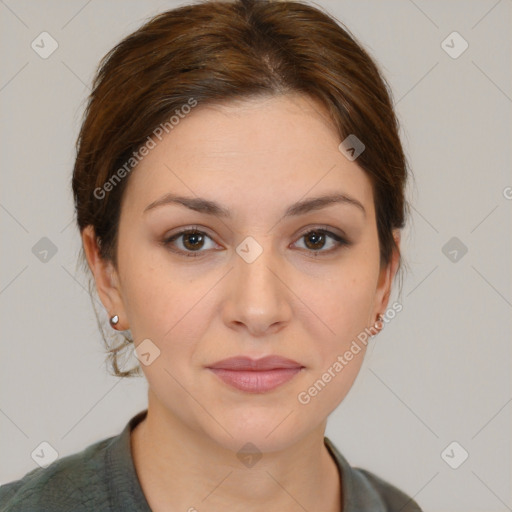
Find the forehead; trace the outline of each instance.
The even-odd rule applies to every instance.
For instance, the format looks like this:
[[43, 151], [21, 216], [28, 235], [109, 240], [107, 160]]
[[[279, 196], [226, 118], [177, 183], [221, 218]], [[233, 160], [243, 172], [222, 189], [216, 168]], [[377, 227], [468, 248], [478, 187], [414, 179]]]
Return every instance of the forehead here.
[[165, 135], [132, 172], [125, 196], [132, 209], [142, 210], [162, 195], [170, 192], [183, 195], [207, 197], [236, 210], [271, 208], [275, 205], [285, 206], [309, 195], [319, 195], [323, 193], [342, 192], [356, 197], [371, 214], [373, 206], [371, 183], [365, 172], [353, 161], [349, 161], [339, 150], [340, 138], [322, 105], [308, 97], [300, 95], [285, 95], [276, 97], [254, 98], [235, 101], [220, 105], [198, 105]]

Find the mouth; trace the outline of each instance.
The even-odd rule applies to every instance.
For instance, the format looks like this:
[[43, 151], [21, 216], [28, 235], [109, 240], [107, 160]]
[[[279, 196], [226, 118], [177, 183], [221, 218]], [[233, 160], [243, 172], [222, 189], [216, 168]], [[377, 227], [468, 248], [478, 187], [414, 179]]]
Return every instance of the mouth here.
[[257, 360], [244, 356], [240, 356], [223, 360], [207, 367], [213, 373], [226, 384], [241, 391], [252, 393], [263, 393], [271, 391], [291, 380], [297, 374], [305, 367], [295, 361], [278, 356], [268, 356]]

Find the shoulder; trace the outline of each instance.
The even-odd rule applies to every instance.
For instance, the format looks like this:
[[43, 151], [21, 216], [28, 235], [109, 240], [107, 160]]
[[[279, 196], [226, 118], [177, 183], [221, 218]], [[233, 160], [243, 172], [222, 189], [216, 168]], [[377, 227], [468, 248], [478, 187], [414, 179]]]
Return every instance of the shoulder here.
[[382, 479], [370, 471], [360, 468], [352, 468], [352, 475], [358, 486], [358, 493], [376, 501], [383, 505], [379, 508], [374, 509], [389, 512], [422, 512], [418, 504], [410, 497], [398, 488]]
[[19, 480], [0, 486], [0, 512], [40, 512], [47, 511], [58, 512], [62, 511], [109, 510], [105, 503], [108, 498], [107, 480], [104, 476], [106, 463], [105, 459], [106, 449], [114, 438], [110, 437], [97, 442], [89, 446], [82, 451], [59, 459], [46, 468], [37, 468], [29, 472]]
[[351, 466], [332, 442], [328, 438], [324, 438], [324, 442], [337, 464], [341, 477], [343, 500], [343, 511], [354, 512], [362, 510], [369, 512], [422, 512], [417, 503], [410, 497], [399, 489], [368, 470]]

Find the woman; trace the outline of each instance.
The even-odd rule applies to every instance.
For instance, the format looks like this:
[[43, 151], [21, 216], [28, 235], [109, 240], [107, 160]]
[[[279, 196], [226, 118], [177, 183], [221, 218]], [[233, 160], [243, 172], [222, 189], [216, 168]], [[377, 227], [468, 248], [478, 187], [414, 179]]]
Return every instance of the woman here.
[[[362, 364], [369, 337], [379, 333], [386, 318], [393, 281], [400, 266], [400, 231], [405, 224], [407, 168], [388, 88], [375, 63], [347, 31], [324, 12], [300, 2], [233, 1], [205, 2], [161, 13], [117, 45], [101, 62], [80, 133], [72, 183], [84, 257], [113, 329], [124, 334], [124, 342], [109, 350], [115, 375], [134, 376], [141, 368], [149, 384], [148, 407], [129, 421], [121, 435], [104, 440], [0, 488], [3, 510], [154, 510], [405, 511], [420, 510], [412, 499], [374, 474], [352, 467], [324, 434], [328, 416], [346, 396]], [[121, 369], [118, 358], [132, 346], [140, 363], [132, 370]]]

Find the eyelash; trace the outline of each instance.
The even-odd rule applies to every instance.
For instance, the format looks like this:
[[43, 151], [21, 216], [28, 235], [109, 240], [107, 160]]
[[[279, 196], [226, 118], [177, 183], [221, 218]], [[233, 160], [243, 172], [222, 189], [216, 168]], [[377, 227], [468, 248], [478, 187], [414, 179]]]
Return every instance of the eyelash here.
[[[309, 230], [301, 235], [298, 239], [299, 240], [313, 233], [323, 234], [335, 241], [338, 244], [336, 248], [325, 251], [322, 250], [304, 249], [311, 253], [315, 258], [323, 253], [330, 254], [341, 249], [345, 246], [350, 246], [351, 242], [325, 228], [315, 228]], [[188, 234], [198, 234], [213, 239], [206, 233], [196, 228], [188, 228], [177, 233], [163, 240], [163, 245], [173, 252], [188, 257], [199, 257], [201, 253], [208, 252], [203, 250], [193, 251], [184, 251], [180, 249], [177, 250], [170, 247], [173, 242], [182, 236]]]

